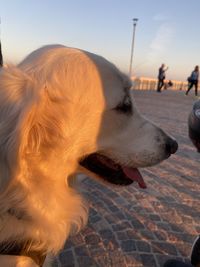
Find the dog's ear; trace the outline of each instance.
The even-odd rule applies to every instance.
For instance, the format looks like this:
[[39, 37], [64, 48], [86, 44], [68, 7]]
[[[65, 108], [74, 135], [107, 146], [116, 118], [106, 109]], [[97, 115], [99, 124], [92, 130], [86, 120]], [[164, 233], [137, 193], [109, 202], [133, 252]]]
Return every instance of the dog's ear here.
[[58, 143], [61, 144], [63, 139], [65, 129], [65, 125], [64, 121], [65, 117], [66, 103], [62, 94], [62, 90], [54, 84], [53, 90], [50, 84], [43, 80], [36, 80], [36, 78], [32, 78], [19, 69], [14, 67], [9, 67], [0, 72], [0, 190], [3, 190], [13, 179], [23, 167], [23, 160], [32, 155], [41, 155], [42, 148], [46, 154], [49, 154], [47, 150], [52, 149], [54, 145]]
[[[20, 154], [20, 149], [21, 139], [22, 135], [26, 134], [26, 129], [24, 124], [26, 120], [30, 117], [30, 110], [31, 108], [37, 100], [33, 90], [33, 81], [26, 75], [22, 71], [15, 67], [10, 66], [10, 67], [3, 68], [0, 72], [0, 190], [3, 190], [9, 183], [16, 174], [18, 170], [18, 165]], [[24, 133], [22, 129], [25, 131]]]

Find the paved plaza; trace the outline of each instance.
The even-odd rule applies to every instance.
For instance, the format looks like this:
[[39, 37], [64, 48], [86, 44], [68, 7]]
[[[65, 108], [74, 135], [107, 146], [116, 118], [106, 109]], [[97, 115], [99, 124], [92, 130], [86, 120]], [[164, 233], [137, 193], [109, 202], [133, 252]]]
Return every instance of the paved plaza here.
[[148, 187], [146, 190], [140, 189], [136, 183], [126, 187], [118, 187], [106, 186], [98, 183], [89, 178], [83, 179], [81, 183], [81, 190], [90, 205], [89, 221], [87, 226], [77, 235], [67, 241], [65, 246], [55, 261], [54, 266], [65, 267], [162, 267], [166, 259], [175, 258], [187, 260], [193, 240], [200, 231], [200, 154], [198, 154], [188, 138], [187, 125], [187, 117], [192, 107], [192, 103], [196, 100], [192, 90], [189, 96], [185, 96], [183, 91], [169, 91], [165, 90], [161, 94], [154, 91], [134, 91], [135, 102], [142, 113], [176, 138], [179, 144], [179, 148], [178, 152], [167, 160], [156, 166], [143, 169], [141, 171]]

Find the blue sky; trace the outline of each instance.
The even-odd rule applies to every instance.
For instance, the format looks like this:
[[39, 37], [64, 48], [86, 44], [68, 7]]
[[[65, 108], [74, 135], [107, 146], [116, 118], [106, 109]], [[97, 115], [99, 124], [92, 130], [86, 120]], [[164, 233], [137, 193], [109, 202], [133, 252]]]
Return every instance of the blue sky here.
[[134, 55], [133, 60], [133, 71], [134, 75], [153, 77], [157, 77], [158, 68], [163, 62], [170, 67], [167, 73], [167, 79], [186, 80], [193, 69], [195, 65], [200, 65], [200, 0], [167, 0], [163, 1], [155, 0], [0, 0], [1, 32], [1, 37], [3, 53], [6, 62], [16, 63], [23, 59], [28, 53], [37, 48], [46, 44], [57, 43], [63, 44], [67, 46], [80, 48], [92, 52], [99, 54], [116, 64], [122, 71], [128, 73], [130, 58], [132, 31], [132, 18], [139, 18], [136, 30]]

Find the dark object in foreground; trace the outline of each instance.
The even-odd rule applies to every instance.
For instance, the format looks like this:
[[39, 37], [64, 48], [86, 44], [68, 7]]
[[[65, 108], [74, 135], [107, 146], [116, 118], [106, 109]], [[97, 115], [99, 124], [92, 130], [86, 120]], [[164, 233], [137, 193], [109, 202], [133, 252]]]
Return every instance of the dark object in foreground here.
[[191, 262], [193, 266], [198, 267], [200, 266], [200, 236], [198, 236], [194, 242], [192, 247], [191, 258]]
[[195, 240], [192, 247], [191, 252], [191, 264], [189, 263], [185, 263], [182, 261], [177, 260], [173, 259], [169, 260], [165, 263], [163, 267], [200, 267], [200, 236], [198, 236]]
[[190, 264], [188, 264], [181, 261], [172, 259], [173, 260], [168, 260], [164, 265], [163, 267], [194, 267]]
[[[194, 103], [191, 113], [189, 114], [188, 123], [188, 130], [189, 136], [194, 145], [197, 149], [197, 150], [200, 154], [200, 100], [199, 100]], [[185, 263], [181, 261], [175, 259], [171, 259], [166, 262], [165, 263], [163, 267], [200, 267], [200, 236], [198, 236], [195, 240], [192, 247], [191, 252], [191, 264], [189, 263]]]
[[189, 115], [188, 122], [188, 126], [189, 136], [194, 145], [197, 149], [197, 150], [200, 154], [200, 102], [199, 100], [194, 103], [193, 108], [190, 114]]

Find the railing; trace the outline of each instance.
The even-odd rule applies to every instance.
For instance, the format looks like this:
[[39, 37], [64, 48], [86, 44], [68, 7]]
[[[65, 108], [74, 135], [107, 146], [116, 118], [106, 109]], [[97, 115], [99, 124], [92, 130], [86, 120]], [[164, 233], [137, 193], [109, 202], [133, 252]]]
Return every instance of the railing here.
[[[132, 78], [133, 84], [133, 89], [144, 90], [156, 90], [157, 88], [157, 86], [158, 80], [156, 79], [145, 77], [134, 77]], [[164, 89], [177, 90], [187, 90], [188, 82], [177, 81], [175, 80], [171, 80], [172, 84], [171, 87], [169, 81], [170, 80], [165, 80]]]

